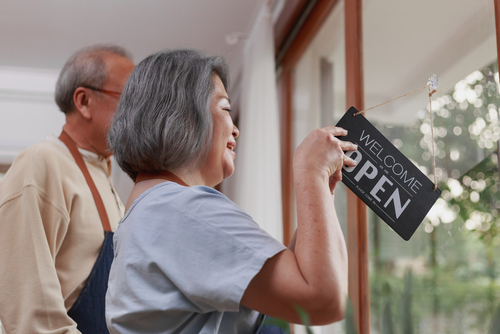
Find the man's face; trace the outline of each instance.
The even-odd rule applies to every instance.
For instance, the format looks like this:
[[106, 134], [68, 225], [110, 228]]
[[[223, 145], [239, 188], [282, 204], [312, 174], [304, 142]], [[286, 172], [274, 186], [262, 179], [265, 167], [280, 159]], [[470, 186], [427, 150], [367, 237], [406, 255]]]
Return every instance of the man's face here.
[[[99, 96], [96, 101], [95, 107], [92, 111], [92, 119], [95, 125], [93, 136], [97, 137], [97, 142], [103, 146], [98, 149], [102, 152], [108, 150], [107, 143], [107, 136], [112, 118], [119, 102], [119, 97], [111, 94], [92, 92]], [[100, 89], [121, 93], [123, 90], [127, 80], [136, 65], [129, 59], [115, 54], [110, 54], [105, 57], [106, 68], [107, 66], [108, 79]]]

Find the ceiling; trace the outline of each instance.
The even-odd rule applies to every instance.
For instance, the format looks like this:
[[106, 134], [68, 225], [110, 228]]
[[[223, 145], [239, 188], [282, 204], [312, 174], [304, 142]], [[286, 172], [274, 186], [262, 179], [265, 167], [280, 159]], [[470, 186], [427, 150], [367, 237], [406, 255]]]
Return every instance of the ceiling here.
[[186, 47], [199, 49], [211, 54], [224, 56], [228, 62], [232, 71], [231, 78], [237, 78], [241, 60], [242, 42], [230, 46], [226, 41], [226, 35], [236, 33], [243, 36], [249, 33], [261, 7], [265, 0], [103, 0], [99, 1], [53, 0], [36, 1], [28, 0], [0, 0], [0, 67], [14, 67], [59, 70], [71, 54], [79, 48], [95, 43], [113, 43], [124, 46], [132, 52], [136, 62], [161, 49]]
[[[189, 47], [224, 56], [230, 65], [230, 93], [232, 100], [237, 100], [237, 88], [245, 39], [249, 34], [262, 6], [267, 2], [274, 3], [274, 17], [285, 0], [92, 0], [85, 1], [68, 0], [0, 0], [0, 113], [0, 119], [7, 117], [11, 124], [19, 127], [0, 124], [0, 146], [12, 145], [23, 146], [39, 141], [43, 133], [56, 131], [63, 119], [53, 102], [53, 90], [58, 71], [73, 52], [81, 47], [96, 43], [116, 43], [132, 51], [136, 62], [156, 51], [166, 48]], [[364, 60], [366, 107], [372, 106], [424, 85], [428, 77], [434, 73], [439, 74], [441, 95], [450, 90], [456, 82], [477, 68], [477, 64], [485, 65], [496, 58], [493, 0], [421, 0], [417, 2], [401, 2], [393, 0], [364, 0]], [[407, 110], [417, 110], [426, 105], [424, 91], [384, 106], [370, 113], [373, 118], [395, 123], [407, 121]], [[331, 30], [317, 35], [315, 52], [328, 56], [332, 52], [328, 48], [334, 38]], [[29, 100], [46, 101], [46, 111], [41, 112], [39, 102], [36, 110], [19, 112], [13, 116], [14, 107]], [[227, 37], [231, 33], [242, 38], [234, 45], [228, 44]], [[34, 124], [27, 125], [25, 119]]]
[[[64, 63], [77, 49], [96, 43], [111, 43], [123, 46], [131, 52], [136, 63], [155, 52], [167, 48], [196, 48], [209, 54], [224, 56], [230, 67], [230, 83], [229, 94], [236, 105], [238, 98], [238, 86], [245, 42], [265, 4], [272, 5], [275, 19], [285, 0], [90, 0], [86, 1], [68, 0], [0, 0], [0, 164], [10, 163], [19, 152], [30, 145], [43, 140], [48, 133], [58, 134], [65, 121], [63, 113], [59, 112], [53, 98], [57, 76]], [[237, 36], [230, 44], [227, 40], [228, 35]]]

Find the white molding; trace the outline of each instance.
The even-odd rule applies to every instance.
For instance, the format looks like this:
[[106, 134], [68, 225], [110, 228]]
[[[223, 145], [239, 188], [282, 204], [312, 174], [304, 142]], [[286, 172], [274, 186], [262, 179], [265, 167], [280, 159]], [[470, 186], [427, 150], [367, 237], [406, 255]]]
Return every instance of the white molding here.
[[55, 90], [55, 86], [60, 71], [42, 69], [28, 68], [6, 67], [0, 66], [0, 91], [3, 94], [8, 94], [5, 92], [21, 92], [26, 95], [49, 94], [53, 94]]
[[2, 89], [1, 89], [0, 90], [0, 100], [15, 102], [24, 103], [28, 102], [33, 103], [43, 103], [54, 104], [54, 93], [52, 92], [28, 91]]

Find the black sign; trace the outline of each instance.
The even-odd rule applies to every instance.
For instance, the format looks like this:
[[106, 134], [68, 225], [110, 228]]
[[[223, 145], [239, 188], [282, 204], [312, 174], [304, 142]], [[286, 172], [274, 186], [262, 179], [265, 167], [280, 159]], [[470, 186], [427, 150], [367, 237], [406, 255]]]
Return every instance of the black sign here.
[[354, 115], [358, 111], [352, 106], [336, 125], [348, 130], [348, 135], [339, 138], [358, 144], [358, 150], [345, 153], [357, 162], [357, 167], [343, 167], [342, 175], [344, 184], [351, 190], [394, 230], [405, 240], [409, 240], [435, 202], [440, 197], [441, 189], [434, 190], [434, 184], [407, 158], [368, 121], [362, 114]]

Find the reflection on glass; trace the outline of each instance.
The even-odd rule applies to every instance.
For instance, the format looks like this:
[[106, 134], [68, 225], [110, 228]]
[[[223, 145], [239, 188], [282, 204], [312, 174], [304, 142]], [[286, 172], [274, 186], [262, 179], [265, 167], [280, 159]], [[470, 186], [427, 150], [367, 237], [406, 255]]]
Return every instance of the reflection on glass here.
[[[432, 180], [435, 173], [443, 194], [409, 242], [404, 241], [373, 213], [369, 211], [370, 299], [370, 330], [372, 334], [407, 333], [487, 333], [500, 323], [500, 270], [496, 254], [500, 254], [500, 203], [497, 198], [500, 185], [487, 174], [494, 169], [482, 164], [469, 173], [470, 169], [494, 152], [500, 136], [497, 54], [493, 0], [423, 0], [417, 1], [372, 0], [363, 2], [363, 26], [364, 92], [366, 109], [423, 86], [434, 72], [439, 76], [439, 88], [432, 101], [434, 135], [432, 139], [427, 92], [422, 91], [367, 112], [366, 116], [382, 133]], [[312, 129], [337, 122], [347, 109], [345, 103], [345, 62], [343, 2], [339, 2], [326, 22], [303, 55], [294, 72], [294, 142], [299, 143]], [[345, 222], [345, 194], [336, 191], [336, 205], [340, 220]], [[341, 326], [315, 329], [315, 333], [346, 333], [345, 324]], [[435, 145], [436, 170], [432, 166], [432, 141]]]
[[[390, 327], [401, 333], [485, 333], [499, 320], [500, 274], [495, 254], [500, 252], [500, 223], [499, 214], [500, 206], [498, 158], [496, 154], [488, 154], [496, 150], [496, 143], [500, 138], [498, 87], [498, 73], [495, 62], [483, 69], [475, 71], [456, 84], [453, 90], [433, 101], [437, 166], [436, 175], [443, 193], [410, 242], [406, 243], [398, 238], [377, 216], [371, 215], [371, 255], [372, 259], [371, 284], [372, 332], [390, 333]], [[428, 110], [422, 109], [414, 120], [402, 126], [391, 126], [380, 123], [376, 127], [432, 179], [430, 119]], [[467, 171], [482, 159], [481, 163]]]
[[[406, 2], [394, 0], [373, 0], [364, 2], [363, 21], [365, 92], [365, 107], [370, 107], [404, 94], [424, 85], [434, 72], [439, 76], [439, 88], [432, 101], [434, 137], [432, 137], [427, 93], [422, 91], [368, 112], [365, 116], [433, 181], [435, 173], [442, 194], [410, 241], [406, 242], [398, 236], [381, 220], [370, 212], [369, 222], [370, 288], [370, 328], [372, 334], [393, 333], [448, 333], [459, 334], [488, 333], [500, 320], [500, 273], [496, 254], [500, 254], [500, 237], [496, 236], [497, 221], [491, 198], [496, 186], [476, 171], [475, 177], [466, 172], [496, 150], [496, 142], [500, 137], [497, 55], [493, 1], [485, 0], [426, 0]], [[436, 170], [433, 170], [432, 142], [435, 146]]]

